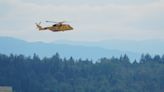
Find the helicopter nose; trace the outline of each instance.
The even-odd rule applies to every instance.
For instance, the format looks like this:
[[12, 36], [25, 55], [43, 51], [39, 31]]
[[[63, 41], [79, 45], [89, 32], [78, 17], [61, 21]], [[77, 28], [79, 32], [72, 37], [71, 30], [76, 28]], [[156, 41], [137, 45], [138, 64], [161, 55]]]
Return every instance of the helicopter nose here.
[[71, 27], [71, 30], [73, 30], [73, 27]]

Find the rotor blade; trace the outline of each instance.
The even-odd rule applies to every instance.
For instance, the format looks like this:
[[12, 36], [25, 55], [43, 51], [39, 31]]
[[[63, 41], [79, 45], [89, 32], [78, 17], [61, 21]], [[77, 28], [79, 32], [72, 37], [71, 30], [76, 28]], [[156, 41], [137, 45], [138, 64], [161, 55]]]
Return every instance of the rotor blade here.
[[53, 23], [57, 23], [59, 22], [49, 21], [44, 21], [47, 22]]
[[56, 23], [65, 23], [66, 21], [57, 22], [51, 21], [46, 21], [44, 22]]

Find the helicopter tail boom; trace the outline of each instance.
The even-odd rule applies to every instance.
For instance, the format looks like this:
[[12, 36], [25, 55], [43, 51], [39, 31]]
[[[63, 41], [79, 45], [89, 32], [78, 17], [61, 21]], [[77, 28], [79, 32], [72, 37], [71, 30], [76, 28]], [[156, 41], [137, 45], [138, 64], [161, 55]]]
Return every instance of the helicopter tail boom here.
[[37, 28], [40, 30], [46, 30], [46, 28], [43, 28], [41, 25], [40, 27], [40, 23], [38, 24], [36, 23]]

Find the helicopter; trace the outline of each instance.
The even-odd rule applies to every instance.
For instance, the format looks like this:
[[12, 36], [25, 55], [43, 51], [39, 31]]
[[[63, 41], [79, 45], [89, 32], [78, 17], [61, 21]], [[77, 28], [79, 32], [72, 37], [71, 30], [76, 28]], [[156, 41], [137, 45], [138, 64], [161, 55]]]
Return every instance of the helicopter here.
[[36, 22], [36, 24], [37, 28], [41, 31], [42, 30], [49, 30], [53, 32], [61, 32], [62, 30], [62, 32], [70, 30], [73, 30], [73, 26], [72, 28], [69, 24], [64, 24], [65, 22], [64, 21], [60, 22], [46, 21], [44, 22], [56, 23], [51, 26], [43, 27], [39, 24], [41, 24], [41, 22], [37, 24]]

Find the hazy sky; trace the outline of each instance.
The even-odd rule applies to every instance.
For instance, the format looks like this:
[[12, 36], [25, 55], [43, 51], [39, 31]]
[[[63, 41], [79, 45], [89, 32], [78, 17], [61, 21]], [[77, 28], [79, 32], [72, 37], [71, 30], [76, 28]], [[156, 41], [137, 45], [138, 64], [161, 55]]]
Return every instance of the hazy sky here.
[[[14, 37], [30, 41], [44, 41], [48, 42], [58, 40], [84, 41], [92, 41], [111, 40], [115, 39], [116, 40], [150, 40], [155, 39], [160, 40], [164, 40], [164, 0], [0, 0], [0, 36], [5, 36]], [[48, 31], [40, 32], [36, 29], [35, 23], [41, 21], [43, 26], [46, 25], [52, 25], [45, 23], [46, 20], [55, 21], [66, 21], [74, 27], [74, 31], [64, 32], [52, 32]]]

